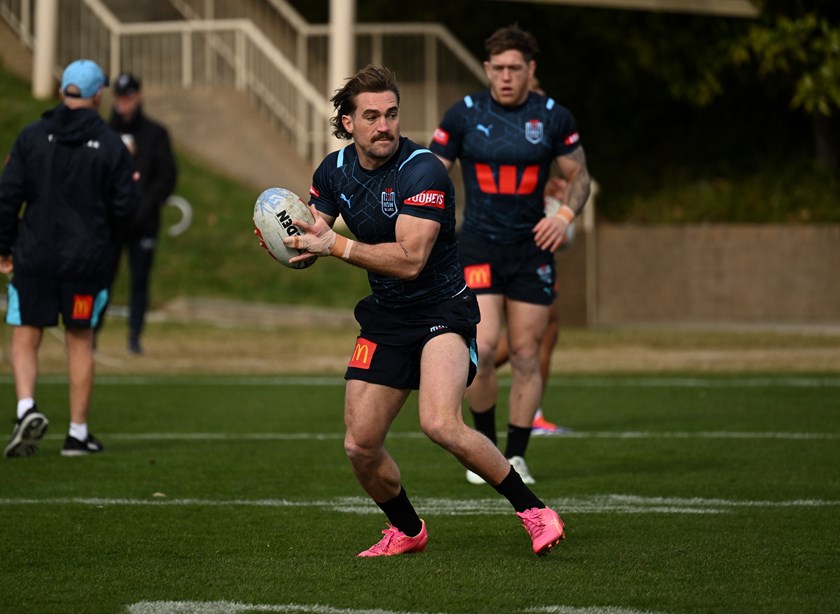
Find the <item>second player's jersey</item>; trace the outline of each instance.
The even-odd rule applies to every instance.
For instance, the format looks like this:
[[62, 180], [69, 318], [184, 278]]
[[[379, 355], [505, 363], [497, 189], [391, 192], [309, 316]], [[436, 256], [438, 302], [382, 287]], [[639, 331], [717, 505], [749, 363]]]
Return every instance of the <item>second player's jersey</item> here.
[[494, 102], [489, 89], [463, 98], [447, 111], [435, 133], [430, 146], [431, 151], [448, 160], [460, 159], [466, 195], [462, 233], [497, 243], [511, 244], [533, 237], [532, 229], [544, 215], [543, 193], [552, 162], [557, 157], [570, 153], [580, 145], [575, 119], [569, 111], [550, 98], [531, 92], [524, 103], [515, 107], [506, 107]]
[[361, 168], [353, 143], [328, 155], [314, 173], [309, 202], [324, 214], [335, 217], [340, 214], [355, 237], [366, 244], [396, 242], [395, 228], [398, 215], [409, 215], [440, 222], [440, 231], [425, 267], [414, 281], [369, 272], [368, 276], [373, 295], [381, 305], [400, 307], [433, 304], [454, 296], [466, 286], [457, 257], [455, 227], [455, 197], [453, 184], [443, 164], [428, 150], [402, 137], [397, 151], [385, 165], [372, 171]]

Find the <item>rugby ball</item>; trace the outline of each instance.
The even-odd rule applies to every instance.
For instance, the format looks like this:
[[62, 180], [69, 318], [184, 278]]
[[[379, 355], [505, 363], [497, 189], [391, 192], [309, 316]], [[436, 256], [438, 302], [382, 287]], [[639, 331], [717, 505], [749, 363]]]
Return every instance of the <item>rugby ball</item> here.
[[299, 269], [306, 268], [314, 264], [317, 258], [292, 263], [288, 260], [304, 252], [302, 250], [286, 247], [283, 242], [284, 238], [302, 234], [299, 228], [292, 224], [292, 220], [301, 220], [311, 224], [315, 222], [314, 218], [307, 204], [303, 201], [292, 191], [282, 188], [275, 187], [266, 190], [260, 194], [256, 201], [254, 208], [253, 220], [258, 236], [271, 256], [280, 263], [290, 268]]

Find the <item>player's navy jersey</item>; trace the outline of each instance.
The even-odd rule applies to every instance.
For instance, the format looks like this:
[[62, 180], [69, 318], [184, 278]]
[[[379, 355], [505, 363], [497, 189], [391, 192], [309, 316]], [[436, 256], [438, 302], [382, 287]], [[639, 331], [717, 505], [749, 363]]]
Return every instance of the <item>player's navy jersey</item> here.
[[398, 215], [408, 215], [440, 222], [440, 231], [424, 268], [415, 280], [405, 280], [368, 271], [369, 281], [374, 297], [380, 304], [397, 307], [433, 304], [452, 297], [464, 289], [465, 283], [457, 257], [455, 229], [455, 198], [454, 187], [445, 167], [430, 151], [401, 136], [398, 149], [389, 161], [379, 168], [369, 172], [360, 166], [355, 146], [351, 144], [328, 155], [314, 173], [309, 202], [321, 212], [332, 217], [342, 216], [348, 227], [358, 240], [370, 244], [396, 242], [395, 228]]
[[543, 194], [552, 161], [557, 157], [568, 154], [580, 146], [575, 119], [569, 111], [550, 98], [531, 92], [524, 103], [516, 107], [505, 107], [494, 101], [488, 90], [465, 97], [446, 112], [434, 135], [430, 148], [432, 152], [450, 161], [460, 158], [466, 195], [462, 232], [488, 241], [509, 244], [533, 237], [532, 229], [544, 215]]

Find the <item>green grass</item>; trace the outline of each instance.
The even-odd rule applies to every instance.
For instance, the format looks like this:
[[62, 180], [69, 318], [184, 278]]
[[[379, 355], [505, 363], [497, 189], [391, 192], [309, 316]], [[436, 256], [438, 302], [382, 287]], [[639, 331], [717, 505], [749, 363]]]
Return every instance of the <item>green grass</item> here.
[[[50, 377], [39, 387], [39, 402], [53, 421], [37, 456], [0, 462], [3, 570], [0, 583], [4, 611], [116, 612], [141, 602], [184, 601], [192, 605], [133, 611], [228, 612], [234, 601], [277, 612], [489, 612], [559, 611], [583, 614], [610, 606], [632, 612], [824, 612], [840, 610], [836, 587], [840, 562], [840, 451], [836, 377], [570, 377], [548, 388], [546, 403], [552, 418], [575, 430], [576, 437], [533, 438], [528, 455], [538, 495], [558, 508], [568, 526], [568, 539], [545, 559], [532, 555], [527, 537], [507, 505], [490, 488], [468, 486], [456, 461], [419, 434], [415, 394], [395, 423], [387, 446], [400, 464], [406, 489], [430, 528], [430, 544], [424, 555], [360, 561], [354, 555], [377, 539], [385, 518], [361, 493], [342, 451], [341, 379], [293, 383], [280, 378], [197, 377], [99, 378], [90, 422], [108, 450], [96, 458], [64, 459], [58, 453], [67, 424], [64, 380]], [[200, 602], [225, 601], [217, 610], [199, 608]], [[459, 515], [452, 511], [470, 502], [475, 509]]]

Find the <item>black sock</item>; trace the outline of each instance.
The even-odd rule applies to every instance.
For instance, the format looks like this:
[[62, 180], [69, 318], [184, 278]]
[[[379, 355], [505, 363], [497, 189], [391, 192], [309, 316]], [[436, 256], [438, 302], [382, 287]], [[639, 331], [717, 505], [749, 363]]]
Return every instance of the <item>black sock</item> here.
[[509, 474], [499, 485], [494, 487], [497, 491], [509, 501], [517, 512], [522, 512], [536, 507], [541, 509], [546, 507], [544, 503], [523, 483], [521, 478], [517, 472], [511, 467]]
[[495, 404], [490, 409], [485, 412], [477, 412], [470, 407], [470, 411], [472, 414], [475, 426], [475, 429], [487, 437], [495, 446], [497, 443], [497, 439], [495, 423]]
[[505, 455], [507, 459], [516, 456], [524, 457], [531, 433], [531, 427], [518, 427], [508, 423], [508, 432]]
[[391, 500], [377, 504], [386, 515], [390, 523], [408, 536], [413, 537], [419, 534], [422, 528], [422, 524], [420, 519], [408, 498], [405, 489], [401, 487], [400, 493]]

